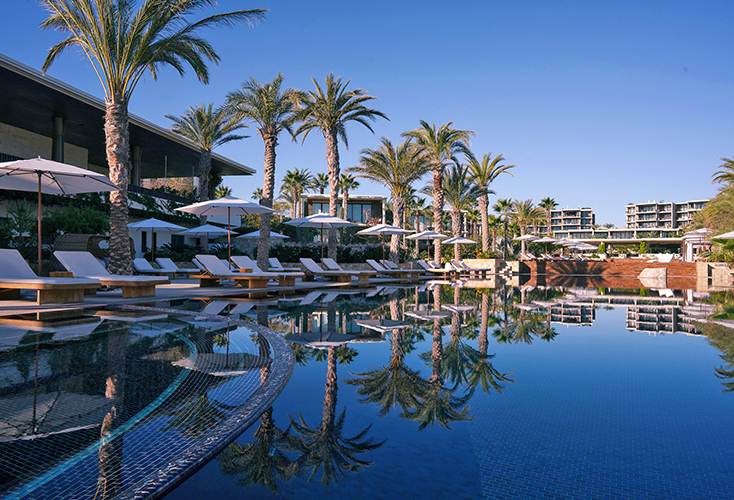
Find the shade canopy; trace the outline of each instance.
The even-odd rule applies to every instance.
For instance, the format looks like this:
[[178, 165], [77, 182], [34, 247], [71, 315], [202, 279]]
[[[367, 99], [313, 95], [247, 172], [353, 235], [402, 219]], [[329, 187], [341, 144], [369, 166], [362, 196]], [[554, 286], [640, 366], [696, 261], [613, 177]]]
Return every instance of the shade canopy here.
[[721, 241], [734, 240], [734, 231], [725, 233], [712, 237], [710, 238], [713, 240], [717, 241]]
[[0, 189], [33, 192], [38, 192], [37, 234], [38, 238], [38, 275], [41, 276], [42, 270], [41, 247], [41, 229], [42, 225], [41, 204], [41, 193], [59, 195], [95, 192], [107, 192], [120, 190], [108, 177], [88, 170], [39, 157], [34, 159], [20, 160], [0, 163]]
[[253, 202], [244, 200], [231, 196], [226, 196], [213, 200], [209, 200], [178, 208], [175, 210], [204, 216], [213, 215], [249, 215], [267, 213], [279, 213], [275, 210]]
[[527, 234], [514, 238], [514, 241], [527, 241], [525, 242], [532, 241], [536, 241], [541, 239], [541, 238], [534, 235], [531, 235]]
[[443, 239], [450, 238], [447, 236], [433, 231], [427, 230], [422, 232], [408, 236], [407, 235], [407, 239], [426, 240], [430, 240]]
[[356, 234], [362, 236], [372, 236], [395, 235], [399, 235], [410, 234], [414, 232], [412, 231], [397, 227], [386, 224], [380, 224], [357, 232]]
[[463, 237], [457, 236], [444, 240], [440, 243], [446, 245], [453, 244], [476, 244], [476, 242], [472, 240]]
[[309, 216], [291, 220], [284, 223], [296, 227], [323, 228], [331, 228], [350, 227], [357, 226], [357, 224], [326, 214], [315, 214]]
[[210, 235], [220, 236], [227, 235], [229, 230], [220, 227], [209, 224], [205, 224], [194, 228], [188, 229], [178, 234], [185, 236], [212, 236]]
[[153, 218], [127, 224], [128, 229], [134, 231], [143, 231], [166, 232], [178, 232], [186, 230], [186, 228], [178, 225], [163, 221]]
[[[239, 239], [259, 239], [260, 235], [260, 231], [256, 229], [256, 231], [244, 234], [237, 237]], [[271, 231], [269, 235], [269, 239], [274, 240], [278, 240], [287, 239], [290, 237]]]
[[536, 243], [557, 243], [555, 242], [559, 241], [554, 238], [546, 236], [535, 240], [532, 240]]

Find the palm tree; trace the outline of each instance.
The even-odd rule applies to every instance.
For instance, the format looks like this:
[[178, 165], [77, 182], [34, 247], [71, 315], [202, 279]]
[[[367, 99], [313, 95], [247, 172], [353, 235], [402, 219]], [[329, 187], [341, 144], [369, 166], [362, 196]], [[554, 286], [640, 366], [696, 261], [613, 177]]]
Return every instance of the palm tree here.
[[545, 214], [546, 232], [547, 236], [552, 237], [551, 224], [551, 213], [558, 205], [554, 198], [546, 197], [541, 200], [539, 204], [539, 208], [545, 210]]
[[[272, 209], [275, 181], [276, 147], [278, 143], [278, 136], [284, 129], [292, 134], [291, 128], [294, 124], [294, 102], [299, 92], [291, 88], [282, 89], [283, 75], [279, 73], [273, 81], [261, 84], [251, 77], [239, 90], [227, 94], [226, 105], [241, 119], [250, 120], [256, 124], [256, 128], [264, 143], [265, 148], [264, 155], [263, 182], [262, 195], [260, 199], [260, 204]], [[257, 256], [258, 260], [258, 266], [262, 269], [267, 269], [270, 230], [271, 226], [271, 214], [263, 214], [260, 218], [260, 224]]]
[[[229, 142], [246, 138], [247, 136], [233, 134], [234, 131], [247, 126], [226, 108], [213, 109], [213, 103], [191, 106], [182, 116], [164, 115], [174, 123], [170, 128], [173, 132], [194, 142], [200, 149], [199, 165], [197, 171], [199, 179], [199, 186], [197, 197], [199, 201], [205, 201], [209, 199], [211, 175], [211, 157], [213, 149]], [[206, 217], [202, 216], [202, 223], [206, 221]]]
[[[359, 165], [348, 169], [359, 176], [389, 187], [393, 201], [393, 224], [399, 227], [403, 227], [407, 196], [411, 185], [429, 171], [429, 165], [418, 148], [413, 147], [409, 141], [405, 141], [396, 148], [388, 138], [382, 136], [379, 149], [372, 149], [366, 148], [360, 151]], [[395, 235], [391, 238], [390, 253], [390, 259], [397, 262], [399, 237]]]
[[[453, 235], [456, 237], [462, 236], [461, 231], [461, 225], [462, 213], [470, 209], [475, 203], [477, 199], [482, 193], [486, 193], [486, 188], [481, 188], [469, 181], [468, 174], [468, 169], [455, 163], [444, 177], [442, 185], [446, 203], [449, 205], [451, 211], [452, 229]], [[460, 244], [454, 244], [454, 259], [460, 259]], [[491, 190], [489, 193], [494, 194]]]
[[215, 190], [214, 195], [215, 199], [216, 199], [227, 196], [231, 196], [232, 194], [232, 188], [231, 188], [227, 186], [219, 185]]
[[[346, 90], [350, 81], [342, 82], [341, 77], [335, 77], [331, 72], [325, 79], [324, 89], [312, 78], [316, 91], [303, 92], [300, 96], [297, 118], [301, 123], [294, 136], [303, 135], [302, 143], [311, 130], [319, 129], [324, 136], [326, 145], [327, 168], [329, 179], [329, 214], [337, 217], [338, 205], [338, 183], [340, 175], [340, 169], [338, 143], [340, 139], [348, 149], [346, 126], [351, 120], [357, 122], [374, 132], [369, 123], [379, 117], [387, 119], [384, 113], [367, 107], [364, 103], [377, 98], [367, 94], [363, 89]], [[328, 257], [336, 260], [336, 229], [329, 229]]]
[[263, 192], [262, 188], [259, 187], [254, 190], [253, 189], [252, 196], [251, 194], [253, 200], [257, 200], [259, 203], [263, 197]]
[[503, 254], [506, 261], [507, 254], [508, 238], [507, 226], [510, 218], [514, 214], [513, 202], [511, 198], [499, 199], [493, 207], [494, 212], [498, 214], [499, 219], [504, 226], [504, 234], [503, 238], [504, 242], [504, 250]]
[[712, 176], [712, 183], [718, 183], [722, 184], [726, 187], [731, 187], [734, 183], [734, 160], [724, 157], [719, 159], [724, 162], [719, 166], [720, 170], [716, 171]]
[[300, 207], [300, 197], [306, 187], [310, 185], [312, 177], [309, 171], [305, 168], [300, 170], [296, 168], [295, 169], [286, 171], [286, 173], [282, 180], [281, 192], [289, 192], [292, 204], [291, 218], [297, 218]]
[[[521, 201], [513, 201], [513, 212], [512, 217], [519, 227], [520, 236], [525, 236], [527, 226], [535, 224], [540, 219], [544, 216], [543, 211], [537, 207], [534, 206], [532, 199]], [[526, 247], [526, 241], [522, 240], [521, 243], [521, 251], [525, 253]]]
[[[423, 152], [433, 171], [433, 212], [434, 230], [440, 232], [443, 227], [443, 211], [444, 199], [442, 183], [445, 167], [450, 163], [458, 163], [457, 154], [464, 154], [467, 158], [471, 156], [469, 148], [471, 137], [475, 135], [473, 131], [452, 129], [453, 121], [436, 128], [435, 124], [430, 125], [425, 121], [421, 119], [419, 129], [406, 132], [402, 135], [411, 139]], [[434, 240], [435, 261], [441, 263], [441, 240]]]
[[348, 203], [349, 195], [349, 191], [358, 188], [360, 184], [354, 177], [348, 174], [342, 174], [339, 180], [338, 186], [339, 190], [343, 193], [342, 208], [342, 218], [347, 221]]
[[312, 182], [310, 187], [319, 191], [319, 194], [323, 195], [325, 190], [329, 185], [329, 178], [327, 174], [323, 173], [318, 173], [314, 178]]
[[109, 270], [114, 274], [132, 274], [132, 264], [128, 230], [128, 171], [130, 152], [128, 106], [134, 90], [142, 77], [149, 71], [154, 81], [162, 68], [170, 65], [183, 76], [185, 63], [191, 66], [200, 81], [208, 83], [209, 74], [205, 60], [217, 62], [219, 58], [211, 45], [196, 33], [203, 28], [245, 23], [251, 25], [263, 17], [264, 10], [243, 10], [214, 15], [192, 23], [185, 18], [202, 8], [216, 6], [216, 0], [177, 0], [173, 2], [145, 0], [136, 12], [129, 0], [40, 0], [41, 5], [50, 13], [40, 26], [44, 29], [54, 29], [69, 36], [51, 48], [42, 67], [44, 73], [62, 52], [74, 46], [79, 47], [88, 58], [104, 88], [105, 96], [105, 135], [110, 179], [118, 186], [119, 190], [110, 194], [110, 255]]
[[514, 177], [514, 176], [509, 170], [516, 167], [516, 165], [501, 165], [505, 160], [502, 154], [497, 155], [493, 160], [490, 153], [483, 155], [481, 162], [473, 156], [468, 157], [468, 164], [471, 181], [481, 188], [487, 190], [479, 195], [479, 208], [481, 220], [482, 236], [482, 246], [483, 252], [489, 252], [489, 234], [488, 213], [490, 186], [495, 179], [502, 173], [506, 173]]

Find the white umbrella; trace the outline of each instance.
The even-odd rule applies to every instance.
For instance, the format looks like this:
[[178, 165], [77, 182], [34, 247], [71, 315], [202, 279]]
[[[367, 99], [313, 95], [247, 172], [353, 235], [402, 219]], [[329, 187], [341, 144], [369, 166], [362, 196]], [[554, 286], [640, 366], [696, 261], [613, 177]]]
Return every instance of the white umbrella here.
[[151, 231], [152, 260], [155, 260], [155, 247], [153, 234], [156, 232], [180, 232], [185, 230], [186, 228], [178, 225], [159, 220], [154, 218], [150, 218], [145, 220], [127, 224], [128, 230], [137, 231]]
[[323, 259], [323, 229], [326, 228], [352, 227], [357, 225], [357, 224], [326, 214], [316, 214], [296, 219], [285, 222], [285, 224], [291, 225], [297, 227], [321, 228], [321, 232], [322, 236], [321, 240], [322, 246], [321, 252], [322, 261]]
[[37, 219], [38, 233], [38, 275], [41, 276], [41, 225], [42, 221], [41, 208], [41, 193], [60, 195], [81, 193], [117, 191], [119, 189], [108, 177], [88, 170], [49, 160], [40, 158], [0, 163], [0, 189], [31, 192], [38, 191], [38, 215]]
[[[256, 231], [237, 236], [237, 239], [252, 239], [254, 240], [259, 239], [260, 231], [256, 229]], [[269, 235], [269, 239], [274, 240], [278, 240], [287, 239], [290, 237], [271, 231]]]
[[472, 240], [462, 237], [458, 236], [443, 240], [441, 243], [445, 245], [452, 244], [476, 244], [476, 242]]
[[[379, 236], [381, 237], [385, 235], [401, 235], [410, 234], [414, 232], [412, 231], [393, 226], [385, 224], [380, 224], [357, 232], [356, 234], [362, 236], [368, 237], [369, 236]], [[382, 240], [383, 261], [385, 257], [384, 252], [384, 240]]]
[[534, 235], [527, 234], [525, 235], [514, 238], [514, 241], [537, 241], [541, 239], [541, 238]]
[[231, 232], [226, 229], [216, 226], [209, 224], [205, 224], [203, 225], [189, 229], [178, 234], [184, 236], [207, 236], [207, 243], [205, 251], [208, 255], [208, 237], [213, 235], [214, 236], [221, 236], [230, 234]]
[[[430, 240], [445, 239], [449, 237], [447, 236], [430, 230], [426, 230], [419, 233], [408, 236], [407, 235], [407, 239], [424, 240]], [[430, 245], [428, 248], [429, 256], [430, 259]]]
[[230, 221], [231, 215], [247, 215], [269, 213], [276, 213], [278, 211], [253, 202], [249, 202], [232, 196], [226, 196], [213, 200], [209, 200], [176, 209], [177, 210], [202, 216], [211, 215], [227, 215], [228, 245], [228, 262], [231, 255], [231, 244]]
[[710, 238], [713, 240], [725, 241], [728, 240], [734, 240], [734, 231], [730, 232], [729, 232], [712, 237]]

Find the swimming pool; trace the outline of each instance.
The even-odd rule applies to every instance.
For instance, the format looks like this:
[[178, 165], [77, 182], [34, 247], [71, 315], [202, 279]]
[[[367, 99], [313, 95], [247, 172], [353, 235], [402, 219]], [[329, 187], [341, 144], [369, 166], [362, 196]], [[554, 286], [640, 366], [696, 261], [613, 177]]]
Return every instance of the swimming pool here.
[[[296, 366], [290, 380], [265, 416], [216, 458], [169, 495], [170, 499], [211, 498], [546, 498], [722, 498], [734, 496], [734, 433], [729, 420], [734, 410], [734, 394], [726, 392], [731, 361], [732, 331], [713, 324], [706, 326], [712, 338], [702, 335], [695, 321], [711, 310], [694, 291], [522, 288], [472, 291], [445, 286], [425, 291], [416, 288], [385, 290], [384, 296], [342, 295], [324, 304], [271, 306], [269, 324], [287, 338], [322, 344], [319, 350], [295, 343]], [[338, 332], [335, 346], [329, 348], [328, 332]]]

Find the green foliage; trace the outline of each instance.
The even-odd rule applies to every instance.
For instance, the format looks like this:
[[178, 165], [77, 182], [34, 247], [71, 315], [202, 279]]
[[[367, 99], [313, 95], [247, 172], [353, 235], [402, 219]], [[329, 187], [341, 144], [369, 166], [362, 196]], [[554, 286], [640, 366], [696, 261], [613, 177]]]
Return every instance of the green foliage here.
[[42, 228], [44, 237], [63, 233], [70, 234], [107, 234], [110, 228], [109, 217], [108, 213], [91, 208], [71, 206], [69, 205], [44, 214], [43, 224]]
[[187, 244], [172, 246], [168, 243], [160, 247], [156, 248], [156, 257], [169, 258], [175, 262], [189, 262], [198, 254], [202, 252], [198, 247]]
[[478, 247], [476, 254], [476, 258], [479, 259], [494, 259], [499, 258], [495, 253], [494, 251], [490, 250], [486, 252], [482, 251], [481, 252], [481, 247]]
[[[277, 257], [281, 262], [296, 263], [302, 258], [310, 258], [318, 262], [321, 260], [322, 250], [321, 242], [310, 242], [306, 243], [292, 242], [284, 242], [270, 246], [269, 257]], [[378, 260], [383, 258], [383, 250], [381, 244], [370, 244], [337, 245], [337, 262], [344, 263], [363, 263], [368, 259], [373, 259]], [[400, 252], [400, 259], [404, 261], [410, 250], [401, 247]], [[385, 256], [387, 256], [388, 250], [386, 245], [385, 252]], [[326, 243], [324, 246], [324, 255], [326, 255]]]
[[30, 259], [36, 256], [37, 246], [37, 216], [32, 204], [24, 200], [17, 200], [8, 207], [8, 218], [3, 221], [0, 225], [0, 237], [4, 248], [13, 248], [18, 249], [25, 259]]
[[601, 242], [598, 248], [598, 253], [601, 254], [606, 254], [606, 246], [604, 242]]
[[647, 242], [644, 241], [639, 244], [638, 254], [643, 254], [647, 253]]

